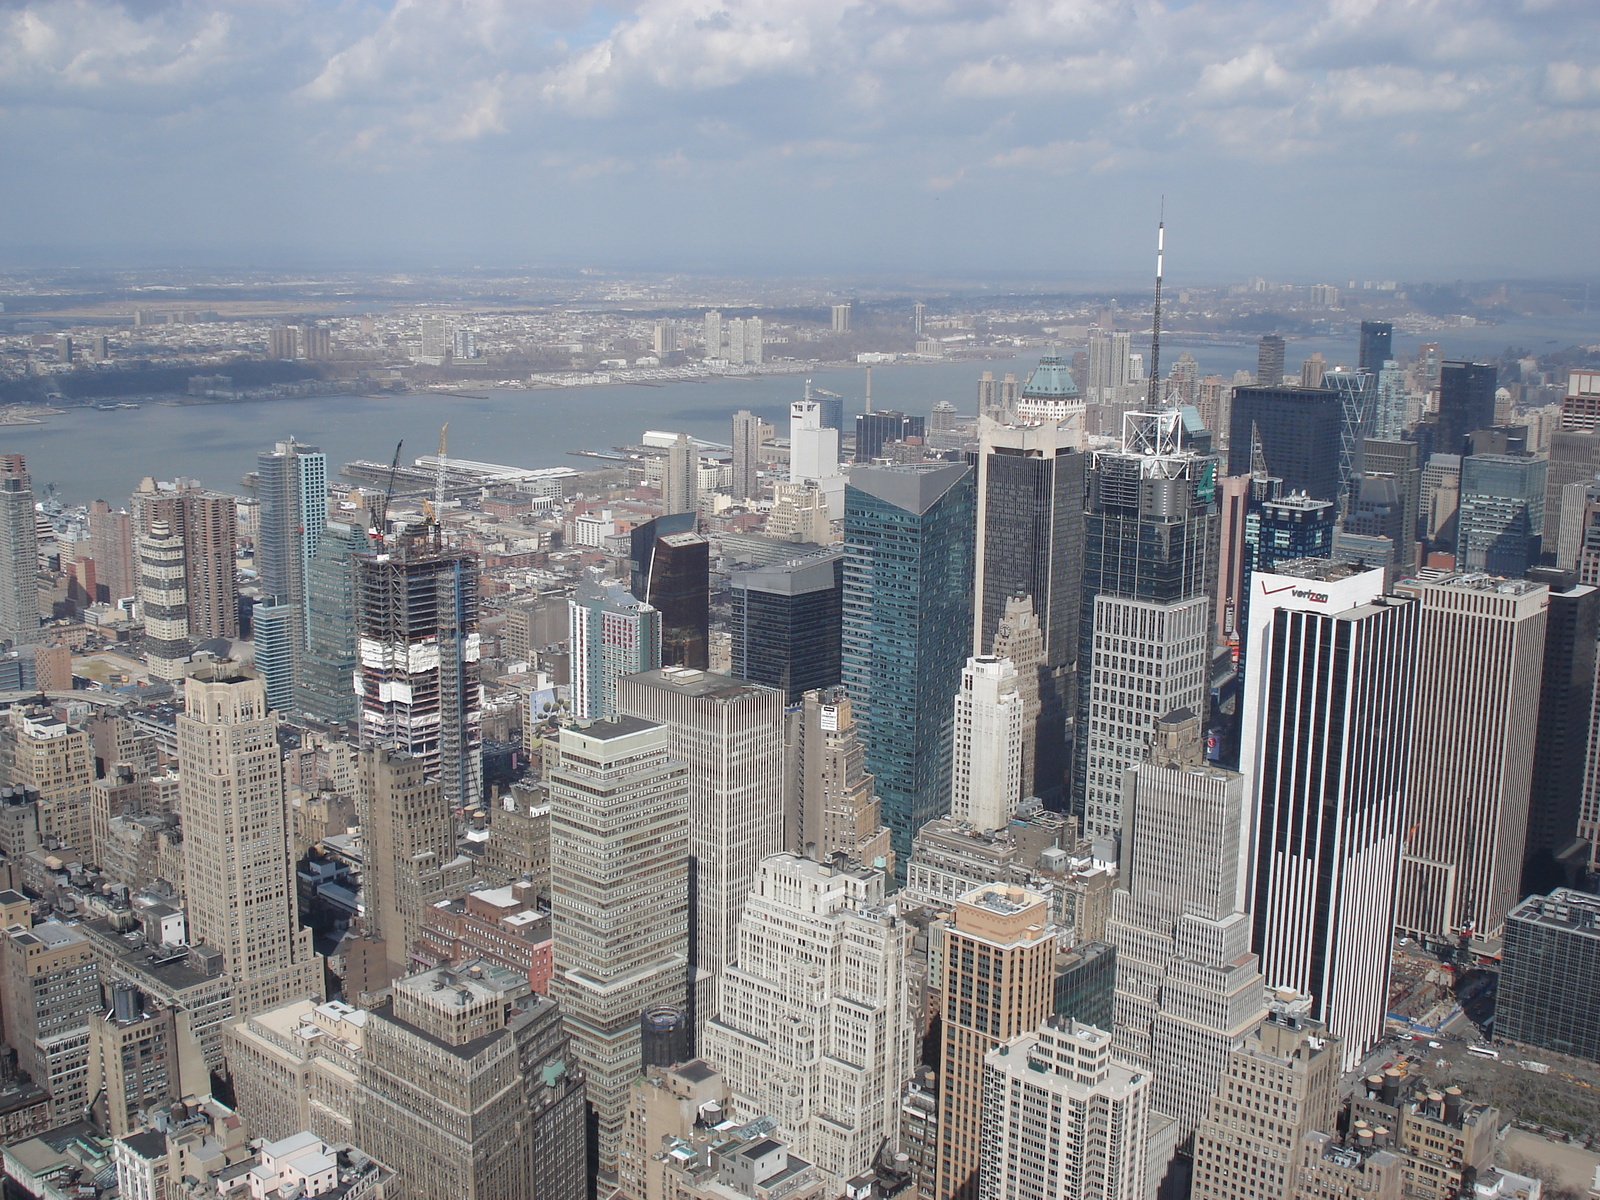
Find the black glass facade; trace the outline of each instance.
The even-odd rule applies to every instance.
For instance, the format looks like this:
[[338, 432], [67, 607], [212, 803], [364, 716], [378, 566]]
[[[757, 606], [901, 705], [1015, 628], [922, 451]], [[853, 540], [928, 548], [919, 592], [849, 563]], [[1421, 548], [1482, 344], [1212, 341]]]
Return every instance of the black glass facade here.
[[841, 681], [841, 637], [843, 558], [841, 554], [827, 554], [798, 562], [776, 565], [735, 575], [732, 580], [730, 625], [732, 660], [731, 673], [736, 677], [783, 690], [787, 704], [798, 704], [807, 690], [833, 687]]
[[1253, 438], [1258, 438], [1268, 473], [1282, 480], [1285, 492], [1304, 492], [1316, 499], [1339, 500], [1339, 465], [1343, 408], [1338, 392], [1328, 388], [1236, 387], [1231, 410], [1228, 473], [1234, 475], [1252, 474]]
[[1493, 364], [1447, 361], [1441, 365], [1436, 452], [1458, 454], [1465, 452], [1467, 436], [1471, 433], [1494, 425], [1497, 370]]

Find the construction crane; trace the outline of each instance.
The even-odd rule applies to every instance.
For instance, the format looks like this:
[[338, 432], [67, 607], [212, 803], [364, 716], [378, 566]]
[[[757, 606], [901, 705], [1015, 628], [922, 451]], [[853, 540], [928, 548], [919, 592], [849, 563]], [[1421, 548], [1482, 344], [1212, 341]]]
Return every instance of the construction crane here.
[[373, 527], [368, 531], [382, 550], [386, 533], [388, 507], [393, 494], [403, 443], [402, 438], [397, 444], [392, 461], [386, 489], [380, 505], [373, 513]]
[[435, 471], [434, 508], [436, 521], [443, 510], [445, 503], [445, 486], [446, 482], [445, 471], [448, 421], [441, 428]]

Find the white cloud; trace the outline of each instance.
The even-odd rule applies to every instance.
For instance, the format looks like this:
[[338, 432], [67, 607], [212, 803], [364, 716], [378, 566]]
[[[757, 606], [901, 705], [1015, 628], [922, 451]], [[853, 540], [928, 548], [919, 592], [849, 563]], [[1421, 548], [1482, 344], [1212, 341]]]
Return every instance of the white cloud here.
[[0, 10], [0, 130], [32, 162], [63, 144], [105, 139], [105, 169], [170, 153], [162, 138], [180, 121], [194, 154], [252, 144], [261, 171], [280, 174], [286, 187], [337, 187], [345, 172], [381, 167], [401, 193], [444, 160], [466, 175], [541, 185], [549, 173], [577, 187], [636, 171], [774, 204], [854, 171], [873, 180], [873, 197], [938, 195], [941, 204], [978, 204], [998, 172], [1014, 187], [1075, 176], [1136, 181], [1152, 172], [1220, 187], [1235, 173], [1296, 161], [1384, 156], [1438, 173], [1454, 160], [1537, 141], [1542, 171], [1577, 173], [1593, 160], [1594, 127], [1585, 114], [1600, 103], [1600, 10], [1591, 0], [1038, 0], [636, 0], [606, 8], [580, 0], [22, 0]]

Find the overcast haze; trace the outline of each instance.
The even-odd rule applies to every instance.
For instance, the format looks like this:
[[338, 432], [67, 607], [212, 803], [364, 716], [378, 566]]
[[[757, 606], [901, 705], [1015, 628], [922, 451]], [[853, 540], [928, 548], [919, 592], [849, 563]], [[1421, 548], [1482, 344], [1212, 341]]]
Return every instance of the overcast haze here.
[[600, 6], [553, 2], [185, 3], [0, 2], [0, 125], [4, 131], [4, 257], [13, 263], [231, 263], [405, 266], [550, 262], [674, 269], [812, 271], [1144, 270], [1159, 194], [1166, 192], [1174, 275], [1438, 277], [1492, 273], [1575, 275], [1595, 269], [1600, 160], [1600, 5], [1591, 0], [1331, 0], [1309, 3], [915, 2], [667, 0]]

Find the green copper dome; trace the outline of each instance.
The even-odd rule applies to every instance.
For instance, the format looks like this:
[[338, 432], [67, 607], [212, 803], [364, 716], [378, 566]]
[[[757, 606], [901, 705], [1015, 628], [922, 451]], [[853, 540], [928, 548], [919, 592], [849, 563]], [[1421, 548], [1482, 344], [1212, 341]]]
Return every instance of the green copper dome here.
[[1079, 392], [1069, 368], [1054, 346], [1049, 351], [1029, 377], [1020, 394], [1022, 399], [1059, 400], [1077, 400]]

